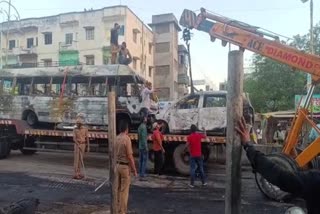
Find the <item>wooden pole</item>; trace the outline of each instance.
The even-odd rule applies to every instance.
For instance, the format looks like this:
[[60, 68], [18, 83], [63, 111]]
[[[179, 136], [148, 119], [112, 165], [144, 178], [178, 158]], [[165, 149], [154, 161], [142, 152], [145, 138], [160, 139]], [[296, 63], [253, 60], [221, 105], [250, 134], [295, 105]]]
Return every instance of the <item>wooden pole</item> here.
[[238, 135], [234, 129], [242, 115], [243, 107], [242, 97], [243, 89], [243, 51], [230, 51], [228, 58], [228, 75], [227, 92], [228, 90], [227, 99], [227, 132], [226, 155], [226, 182], [225, 205], [225, 214], [241, 214], [241, 157], [242, 149], [239, 135]]
[[109, 157], [109, 175], [111, 190], [111, 214], [117, 214], [117, 189], [115, 185], [116, 183], [116, 178], [115, 174], [116, 162], [115, 164], [116, 158], [116, 153], [114, 149], [115, 148], [116, 128], [116, 96], [115, 89], [113, 86], [108, 94], [108, 135]]

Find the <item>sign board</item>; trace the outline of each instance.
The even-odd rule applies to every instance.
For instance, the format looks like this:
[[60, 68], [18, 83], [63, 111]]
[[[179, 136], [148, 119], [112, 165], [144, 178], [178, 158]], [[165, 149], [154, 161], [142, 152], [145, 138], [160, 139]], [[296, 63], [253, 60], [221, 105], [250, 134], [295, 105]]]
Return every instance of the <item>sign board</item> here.
[[[310, 103], [309, 110], [311, 112], [316, 113], [320, 113], [320, 94], [317, 94], [313, 95]], [[297, 109], [298, 105], [302, 106], [302, 103], [303, 105], [305, 99], [305, 95], [303, 95], [303, 98], [302, 95], [295, 95], [295, 109]], [[300, 99], [302, 98], [302, 100]]]
[[205, 80], [193, 80], [193, 85], [205, 85]]

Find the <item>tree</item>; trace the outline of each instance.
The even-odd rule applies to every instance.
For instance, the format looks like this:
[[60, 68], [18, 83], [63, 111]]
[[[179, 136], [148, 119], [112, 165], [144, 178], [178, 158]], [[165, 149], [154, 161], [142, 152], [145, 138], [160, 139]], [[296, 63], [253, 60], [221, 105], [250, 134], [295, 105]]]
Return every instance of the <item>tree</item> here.
[[[246, 75], [244, 83], [244, 91], [249, 93], [251, 101], [256, 111], [261, 113], [265, 112], [294, 109], [294, 96], [297, 94], [306, 94], [306, 72], [295, 71], [290, 67], [284, 64], [275, 61], [269, 58], [255, 54], [253, 57], [253, 66], [254, 70]], [[307, 34], [302, 36], [298, 35], [294, 36], [292, 42], [288, 44], [300, 50], [309, 52], [310, 48], [309, 41], [310, 36]], [[315, 53], [320, 54], [320, 27], [318, 23], [314, 29]], [[316, 91], [320, 91], [318, 87]]]

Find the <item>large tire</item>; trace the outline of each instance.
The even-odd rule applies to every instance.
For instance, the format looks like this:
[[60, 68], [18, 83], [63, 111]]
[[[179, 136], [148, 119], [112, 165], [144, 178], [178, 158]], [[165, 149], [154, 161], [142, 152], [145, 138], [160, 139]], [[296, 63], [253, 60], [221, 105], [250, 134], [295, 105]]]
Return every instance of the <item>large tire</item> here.
[[[277, 201], [284, 201], [290, 198], [291, 198], [291, 194], [283, 191], [279, 188], [276, 186], [271, 184], [258, 173], [255, 174], [255, 179], [258, 187], [263, 194], [268, 198]], [[283, 154], [279, 153], [280, 154], [273, 154], [267, 155], [267, 157], [279, 166], [286, 170], [290, 172], [296, 172], [298, 171], [298, 167], [294, 160], [287, 156]]]
[[27, 125], [34, 126], [38, 123], [38, 118], [36, 114], [32, 111], [29, 111], [27, 114], [26, 118], [26, 122], [29, 124]]
[[[20, 150], [22, 154], [27, 155], [32, 155], [37, 152], [35, 141], [33, 138], [27, 138], [23, 143], [23, 145], [21, 145]], [[28, 149], [24, 149], [24, 147], [28, 147]], [[34, 149], [29, 149], [31, 148], [36, 148]]]
[[175, 167], [177, 171], [178, 172], [183, 175], [189, 175], [190, 173], [190, 165], [189, 167], [190, 156], [189, 152], [186, 152], [185, 149], [185, 144], [179, 144], [175, 149], [173, 155], [173, 159]]
[[4, 159], [8, 157], [11, 151], [11, 144], [7, 137], [1, 137], [0, 140], [0, 159]]

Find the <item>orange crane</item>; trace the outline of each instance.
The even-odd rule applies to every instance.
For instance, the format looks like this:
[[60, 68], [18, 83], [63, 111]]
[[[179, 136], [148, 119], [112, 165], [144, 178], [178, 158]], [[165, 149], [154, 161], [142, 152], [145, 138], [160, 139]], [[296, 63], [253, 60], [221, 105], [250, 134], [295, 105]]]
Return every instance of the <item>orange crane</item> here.
[[[179, 23], [183, 26], [189, 29], [194, 29], [206, 32], [210, 35], [211, 41], [218, 39], [222, 40], [222, 45], [225, 46], [229, 43], [238, 46], [243, 50], [247, 49], [253, 52], [291, 66], [292, 68], [306, 72], [312, 75], [312, 84], [308, 91], [302, 107], [298, 109], [281, 154], [273, 155], [272, 158], [288, 170], [296, 170], [300, 168], [308, 167], [310, 162], [316, 158], [320, 152], [320, 138], [318, 138], [302, 151], [299, 154], [296, 149], [299, 140], [299, 136], [305, 123], [309, 124], [320, 134], [320, 130], [312, 120], [309, 115], [308, 109], [313, 92], [316, 84], [320, 82], [320, 57], [316, 55], [305, 53], [280, 42], [279, 37], [264, 31], [257, 27], [235, 20], [213, 14], [208, 12], [204, 8], [200, 8], [200, 14], [196, 15], [193, 11], [185, 9], [182, 14]], [[260, 190], [270, 198], [282, 200], [285, 194], [276, 198], [266, 193], [271, 190], [263, 187], [265, 185], [257, 182]]]

